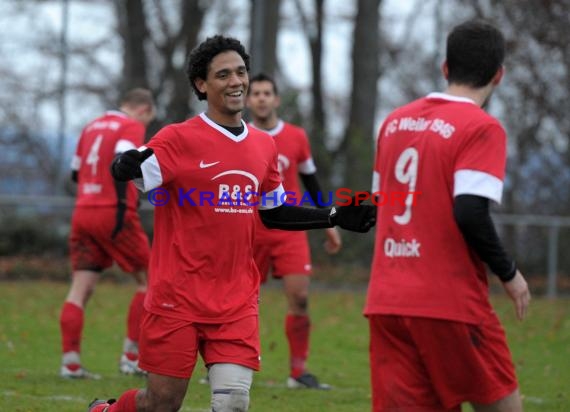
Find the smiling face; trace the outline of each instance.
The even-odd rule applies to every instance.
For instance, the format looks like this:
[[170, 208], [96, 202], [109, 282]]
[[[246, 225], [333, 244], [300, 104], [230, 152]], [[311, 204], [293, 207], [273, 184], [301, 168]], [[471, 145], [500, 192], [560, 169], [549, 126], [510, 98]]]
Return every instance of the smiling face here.
[[248, 89], [249, 81], [248, 74], [245, 63], [241, 56], [236, 51], [226, 51], [215, 56], [211, 61], [208, 70], [207, 79], [196, 79], [195, 84], [199, 91], [207, 95], [208, 108], [207, 113], [208, 117], [217, 123], [228, 126], [239, 126], [241, 123], [241, 113], [244, 108], [246, 94]]

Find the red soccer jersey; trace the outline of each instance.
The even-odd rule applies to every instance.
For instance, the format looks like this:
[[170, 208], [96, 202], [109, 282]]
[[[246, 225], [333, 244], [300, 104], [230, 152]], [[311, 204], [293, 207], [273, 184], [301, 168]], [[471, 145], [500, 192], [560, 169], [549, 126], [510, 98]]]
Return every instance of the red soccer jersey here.
[[[309, 141], [306, 132], [301, 128], [285, 122], [279, 119], [277, 126], [270, 130], [262, 130], [273, 137], [278, 153], [278, 167], [279, 171], [287, 197], [287, 202], [310, 208], [311, 204], [306, 203], [309, 198], [303, 199], [304, 193], [301, 191], [299, 183], [299, 173], [306, 174], [312, 174], [316, 172], [316, 168], [311, 153]], [[290, 235], [290, 232], [274, 229], [269, 229], [264, 226], [259, 218], [256, 228], [256, 240], [263, 242], [267, 240], [279, 238], [280, 235]]]
[[[236, 136], [210, 120], [204, 113], [184, 122], [165, 127], [147, 144], [155, 153], [142, 164], [143, 179], [135, 182], [144, 191], [159, 188], [152, 193], [157, 198], [167, 199], [164, 205], [155, 207], [154, 237], [149, 270], [149, 288], [145, 303], [146, 309], [152, 313], [201, 323], [221, 323], [233, 321], [257, 313], [259, 282], [259, 273], [253, 261], [253, 240], [256, 204], [266, 209], [282, 205], [283, 191], [277, 167], [277, 152], [270, 136], [246, 125], [243, 134]], [[267, 193], [264, 199], [256, 199], [251, 193]]]
[[[73, 170], [78, 171], [78, 185], [76, 207], [109, 206], [117, 206], [117, 196], [113, 178], [110, 172], [110, 166], [116, 154], [131, 149], [141, 146], [144, 142], [145, 128], [144, 124], [131, 118], [119, 111], [108, 111], [102, 116], [89, 123], [82, 131], [71, 166]], [[137, 206], [137, 191], [133, 184], [129, 183], [127, 190], [127, 204], [128, 208], [135, 210]]]
[[380, 193], [373, 266], [364, 314], [393, 314], [447, 319], [471, 323], [476, 322], [492, 310], [488, 298], [487, 276], [484, 264], [467, 245], [454, 219], [453, 211], [454, 197], [461, 194], [480, 195], [500, 203], [506, 162], [506, 135], [498, 121], [489, 115], [469, 99], [455, 97], [440, 93], [434, 93], [400, 108], [389, 115], [380, 129], [377, 147], [373, 191]]

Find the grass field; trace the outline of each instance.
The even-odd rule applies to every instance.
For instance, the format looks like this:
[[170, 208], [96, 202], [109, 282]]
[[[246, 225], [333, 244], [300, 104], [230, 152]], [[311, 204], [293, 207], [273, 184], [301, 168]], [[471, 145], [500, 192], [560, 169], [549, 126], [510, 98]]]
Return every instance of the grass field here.
[[[60, 346], [58, 321], [60, 306], [67, 290], [67, 284], [43, 282], [2, 282], [0, 286], [0, 411], [28, 412], [33, 411], [53, 412], [84, 411], [91, 398], [117, 396], [128, 388], [144, 386], [144, 378], [125, 377], [118, 374], [117, 367], [124, 331], [125, 315], [131, 292], [130, 285], [102, 283], [87, 309], [82, 357], [85, 365], [93, 371], [104, 375], [102, 381], [69, 381], [59, 378]], [[333, 385], [335, 389], [328, 392], [287, 390], [283, 385], [287, 374], [287, 348], [283, 331], [284, 299], [278, 289], [263, 289], [261, 312], [261, 334], [263, 353], [263, 370], [255, 376], [250, 411], [300, 412], [311, 411], [365, 412], [370, 410], [370, 394], [367, 352], [367, 324], [361, 313], [364, 297], [362, 292], [313, 291], [311, 303], [313, 327], [310, 367], [324, 381]], [[568, 300], [549, 301], [534, 299], [529, 318], [521, 324], [514, 320], [510, 301], [497, 297], [493, 303], [505, 325], [517, 367], [526, 411], [570, 411], [570, 306]], [[191, 382], [182, 411], [209, 411], [209, 387]], [[195, 377], [203, 375], [200, 366]]]

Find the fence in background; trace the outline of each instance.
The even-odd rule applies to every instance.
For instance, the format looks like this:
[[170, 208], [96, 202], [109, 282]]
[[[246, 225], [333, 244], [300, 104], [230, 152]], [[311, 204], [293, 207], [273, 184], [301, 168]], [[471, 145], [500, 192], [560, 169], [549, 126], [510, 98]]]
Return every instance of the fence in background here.
[[[530, 267], [532, 274], [546, 277], [545, 295], [550, 298], [558, 297], [560, 290], [561, 280], [567, 280], [570, 276], [570, 254], [563, 254], [561, 250], [570, 245], [570, 217], [559, 216], [494, 214], [493, 218], [498, 227], [507, 249], [514, 252], [521, 267], [525, 268], [524, 273], [528, 274], [526, 268]], [[0, 195], [0, 225], [7, 219], [17, 219], [21, 217], [28, 219], [37, 219], [39, 227], [46, 226], [45, 216], [51, 216], [49, 224], [55, 224], [59, 227], [49, 229], [60, 233], [68, 231], [70, 218], [75, 198], [68, 196], [4, 195]], [[141, 206], [141, 212], [145, 221], [150, 222], [153, 207], [144, 199]]]

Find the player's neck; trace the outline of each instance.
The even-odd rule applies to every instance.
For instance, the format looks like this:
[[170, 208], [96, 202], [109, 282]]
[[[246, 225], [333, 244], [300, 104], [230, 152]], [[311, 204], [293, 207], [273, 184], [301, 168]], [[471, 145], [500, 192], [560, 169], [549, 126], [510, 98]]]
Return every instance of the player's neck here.
[[123, 105], [119, 107], [119, 111], [123, 113], [132, 118], [135, 118], [135, 115], [134, 110], [133, 110], [127, 106]]
[[266, 118], [259, 118], [253, 117], [252, 120], [253, 123], [256, 128], [264, 130], [271, 130], [277, 127], [279, 120], [278, 116], [274, 114]]
[[478, 106], [482, 107], [485, 103], [491, 94], [493, 90], [493, 85], [488, 85], [481, 88], [474, 88], [466, 85], [450, 84], [444, 93], [454, 96], [459, 97], [468, 98], [474, 101]]
[[236, 113], [232, 114], [227, 114], [212, 110], [208, 109], [205, 114], [208, 118], [219, 125], [231, 127], [238, 127], [242, 125], [241, 121], [242, 117], [241, 112]]

